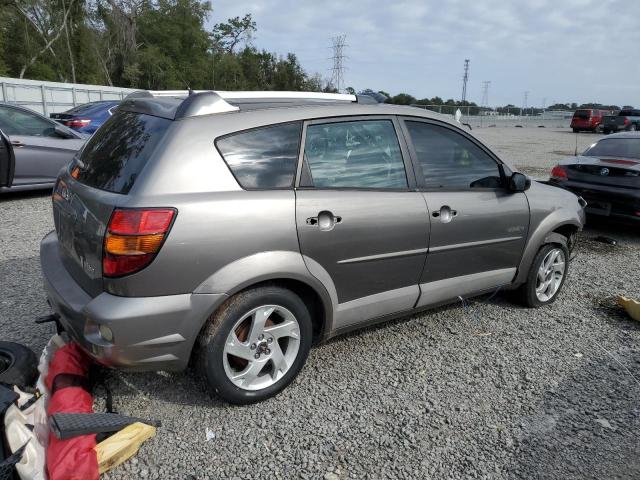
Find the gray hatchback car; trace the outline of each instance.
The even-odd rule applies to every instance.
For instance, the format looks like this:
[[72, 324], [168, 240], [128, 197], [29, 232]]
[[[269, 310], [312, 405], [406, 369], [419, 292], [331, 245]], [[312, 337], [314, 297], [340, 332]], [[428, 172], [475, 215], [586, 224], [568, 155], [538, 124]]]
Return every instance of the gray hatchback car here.
[[498, 289], [516, 289], [526, 306], [537, 307], [555, 301], [567, 275], [570, 251], [584, 222], [583, 200], [568, 191], [533, 181], [509, 168], [480, 141], [444, 116], [415, 108], [377, 104], [368, 97], [292, 92], [138, 92], [129, 96], [59, 176], [53, 194], [55, 229], [41, 241], [41, 261], [49, 303], [60, 326], [102, 365], [135, 370], [181, 370], [190, 362], [203, 373], [212, 391], [231, 403], [248, 403], [274, 396], [291, 382], [303, 366], [312, 344], [347, 331]]

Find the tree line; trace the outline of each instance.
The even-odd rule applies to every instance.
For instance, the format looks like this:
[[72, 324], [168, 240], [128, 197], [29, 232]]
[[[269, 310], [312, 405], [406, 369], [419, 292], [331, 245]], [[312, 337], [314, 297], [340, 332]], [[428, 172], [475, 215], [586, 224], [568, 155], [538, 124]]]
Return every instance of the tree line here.
[[333, 90], [330, 84], [317, 74], [311, 75], [304, 70], [295, 54], [280, 55], [256, 48], [251, 41], [257, 27], [251, 15], [232, 18], [207, 30], [206, 21], [212, 10], [211, 3], [195, 0], [0, 0], [0, 75], [20, 78], [150, 89], [191, 89], [266, 90]]

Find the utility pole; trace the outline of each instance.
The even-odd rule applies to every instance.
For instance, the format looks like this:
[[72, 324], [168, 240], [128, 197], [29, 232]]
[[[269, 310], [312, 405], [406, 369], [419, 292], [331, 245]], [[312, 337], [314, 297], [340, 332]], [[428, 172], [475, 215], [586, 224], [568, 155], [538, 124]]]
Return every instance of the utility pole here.
[[528, 101], [529, 91], [525, 91], [523, 95], [523, 102], [521, 110], [521, 116], [522, 116], [526, 109], [528, 105]]
[[491, 81], [483, 81], [482, 84], [482, 96], [481, 107], [488, 108], [489, 106], [489, 100], [488, 98]]
[[464, 68], [463, 82], [462, 91], [462, 96], [461, 101], [464, 102], [466, 101], [467, 93], [467, 84], [469, 76], [469, 65], [470, 61], [469, 59], [465, 59]]
[[333, 61], [333, 66], [331, 70], [331, 83], [340, 93], [343, 89], [344, 73], [345, 68], [343, 62], [347, 58], [344, 54], [344, 49], [346, 46], [345, 42], [346, 38], [346, 33], [338, 36], [332, 37]]

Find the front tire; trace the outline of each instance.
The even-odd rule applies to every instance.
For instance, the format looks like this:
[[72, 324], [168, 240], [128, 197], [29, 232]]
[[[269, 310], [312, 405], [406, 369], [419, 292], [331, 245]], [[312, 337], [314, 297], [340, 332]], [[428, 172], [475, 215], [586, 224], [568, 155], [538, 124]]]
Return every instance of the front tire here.
[[531, 308], [535, 308], [550, 304], [554, 302], [558, 296], [563, 286], [566, 279], [569, 266], [569, 252], [566, 246], [558, 244], [545, 244], [538, 252], [535, 257], [525, 283], [519, 288], [520, 300], [524, 305]]
[[211, 318], [201, 335], [199, 344], [198, 367], [206, 379], [209, 389], [224, 400], [234, 404], [248, 404], [264, 400], [278, 394], [295, 378], [304, 365], [312, 343], [312, 325], [310, 313], [303, 301], [291, 291], [274, 285], [269, 285], [241, 292], [228, 299]]

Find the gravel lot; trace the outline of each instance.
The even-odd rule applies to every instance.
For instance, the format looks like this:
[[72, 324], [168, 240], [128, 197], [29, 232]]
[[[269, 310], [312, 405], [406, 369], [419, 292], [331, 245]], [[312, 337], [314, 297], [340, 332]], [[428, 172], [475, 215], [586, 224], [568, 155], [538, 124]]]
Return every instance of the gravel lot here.
[[[107, 377], [118, 412], [163, 420], [156, 438], [146, 443], [136, 457], [104, 477], [112, 479], [151, 478], [326, 478], [640, 478], [640, 327], [615, 308], [612, 295], [622, 293], [639, 298], [640, 233], [638, 228], [599, 222], [584, 231], [562, 296], [551, 306], [536, 310], [521, 309], [504, 294], [476, 299], [468, 309], [454, 305], [345, 336], [313, 349], [306, 366], [296, 381], [277, 398], [250, 407], [231, 407], [209, 397], [191, 374], [126, 374], [110, 371]], [[39, 275], [38, 240], [53, 227], [48, 193], [5, 195], [0, 201], [0, 337], [27, 344], [38, 352], [53, 332], [53, 327], [33, 325], [33, 317], [48, 313]], [[534, 177], [544, 178], [555, 161], [575, 149], [575, 136], [567, 130], [528, 128], [487, 128], [475, 131], [508, 162]], [[614, 247], [593, 240], [598, 235], [614, 236], [620, 243]], [[594, 141], [597, 135], [580, 134], [579, 151]], [[214, 437], [207, 441], [207, 429]]]

